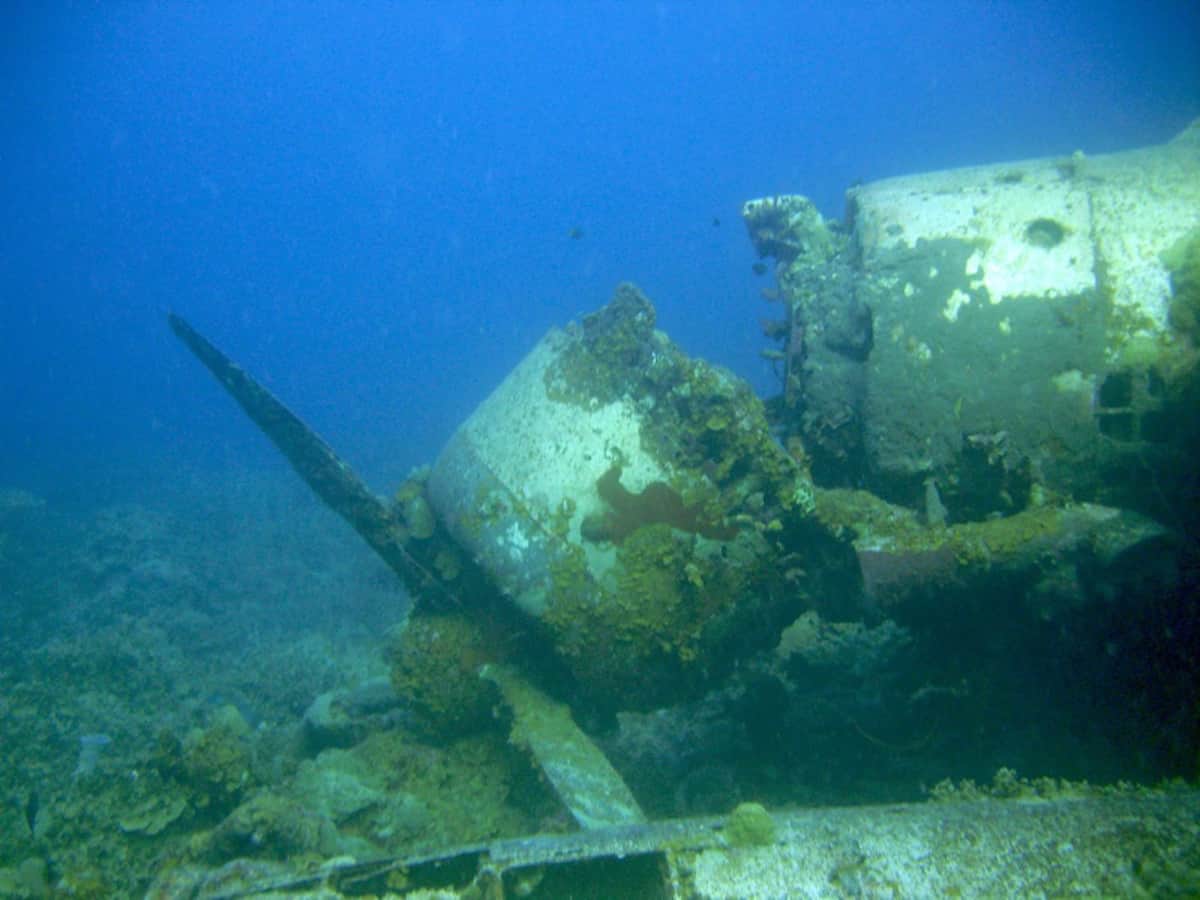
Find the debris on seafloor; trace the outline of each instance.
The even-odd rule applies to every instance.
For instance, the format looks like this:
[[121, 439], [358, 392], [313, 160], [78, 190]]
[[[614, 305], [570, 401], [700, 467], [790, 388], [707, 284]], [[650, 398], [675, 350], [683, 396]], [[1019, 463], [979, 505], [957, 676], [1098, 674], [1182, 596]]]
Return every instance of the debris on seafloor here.
[[[313, 873], [297, 874], [278, 864], [241, 862], [210, 871], [184, 867], [164, 873], [146, 895], [157, 900], [180, 897], [217, 900], [259, 896], [325, 898], [364, 896], [427, 898], [550, 898], [578, 896], [660, 898], [667, 900], [751, 900], [789, 896], [977, 896], [1185, 896], [1200, 890], [1200, 838], [1194, 825], [1200, 814], [1200, 794], [1187, 790], [1067, 788], [1048, 794], [1030, 793], [1021, 800], [984, 799], [774, 812], [768, 827], [754, 811], [735, 810], [731, 815], [609, 827], [565, 835], [532, 836], [451, 848], [434, 853], [368, 861], [332, 861]], [[1127, 862], [1131, 841], [1139, 848], [1137, 866]], [[739, 822], [753, 815], [753, 827]]]

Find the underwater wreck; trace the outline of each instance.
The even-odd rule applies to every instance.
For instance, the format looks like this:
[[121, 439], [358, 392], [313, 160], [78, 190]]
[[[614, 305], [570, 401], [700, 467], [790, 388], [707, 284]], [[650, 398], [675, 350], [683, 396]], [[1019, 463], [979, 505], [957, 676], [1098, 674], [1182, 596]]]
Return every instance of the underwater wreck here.
[[[1163, 146], [1106, 156], [1041, 159], [895, 178], [851, 189], [846, 222], [828, 222], [800, 195], [749, 201], [742, 214], [759, 257], [773, 260], [782, 318], [763, 324], [783, 388], [765, 403], [733, 374], [685, 354], [657, 329], [653, 305], [634, 285], [619, 285], [610, 304], [543, 339], [452, 436], [436, 461], [381, 499], [296, 416], [179, 316], [169, 324], [327, 505], [339, 513], [404, 581], [415, 607], [390, 648], [391, 688], [434, 740], [498, 729], [528, 757], [572, 824], [561, 832], [350, 860], [334, 838], [321, 865], [300, 870], [279, 859], [177, 867], [160, 877], [151, 896], [735, 897], [838, 896], [1158, 895], [1200, 890], [1200, 797], [1194, 789], [1098, 788], [998, 774], [991, 787], [942, 786], [928, 803], [770, 810], [727, 791], [723, 816], [664, 817], [655, 790], [682, 790], [637, 776], [638, 752], [598, 738], [617, 721], [722, 695], [786, 768], [788, 741], [822, 739], [811, 718], [825, 705], [876, 744], [899, 744], [867, 732], [826, 691], [832, 669], [866, 674], [898, 718], [967, 722], [989, 713], [977, 642], [998, 644], [985, 676], [1022, 684], [1024, 660], [1097, 636], [1101, 623], [1136, 620], [1164, 596], [1185, 596], [1195, 561], [1200, 337], [1200, 124]], [[925, 725], [902, 739], [920, 755]], [[962, 656], [915, 652], [962, 645]]]

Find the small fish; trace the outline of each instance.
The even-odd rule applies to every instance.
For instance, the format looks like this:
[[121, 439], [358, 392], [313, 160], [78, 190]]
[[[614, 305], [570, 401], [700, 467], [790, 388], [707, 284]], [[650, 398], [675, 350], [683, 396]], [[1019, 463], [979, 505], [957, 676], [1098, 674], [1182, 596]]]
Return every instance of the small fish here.
[[577, 226], [574, 226], [568, 230], [567, 235], [571, 240], [581, 240], [584, 236], [584, 232], [582, 228]]
[[761, 276], [767, 272], [767, 265], [763, 262], [759, 261], [754, 263], [751, 268], [755, 275]]
[[35, 832], [38, 813], [40, 808], [40, 799], [37, 790], [35, 789], [30, 791], [24, 805], [24, 813], [26, 822], [31, 835]]
[[720, 227], [721, 221], [719, 217], [713, 217], [712, 222], [712, 227]]

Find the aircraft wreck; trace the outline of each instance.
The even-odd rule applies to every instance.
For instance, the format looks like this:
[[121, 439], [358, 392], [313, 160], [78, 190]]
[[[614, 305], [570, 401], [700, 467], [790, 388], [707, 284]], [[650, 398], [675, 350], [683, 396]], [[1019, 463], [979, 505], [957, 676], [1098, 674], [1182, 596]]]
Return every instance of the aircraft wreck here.
[[[955, 807], [898, 806], [882, 831], [878, 815], [743, 809], [719, 819], [664, 815], [696, 782], [640, 770], [648, 741], [604, 739], [617, 722], [678, 731], [692, 712], [736, 720], [774, 774], [747, 776], [763, 793], [795, 798], [780, 784], [810, 776], [788, 747], [801, 739], [822, 747], [831, 722], [888, 751], [953, 755], [953, 736], [1010, 713], [1028, 675], [1022, 656], [1069, 654], [1072, 640], [1101, 649], [1112, 623], [1145, 621], [1160, 598], [1187, 594], [1187, 560], [1195, 560], [1200, 332], [1200, 127], [1194, 125], [1170, 143], [1129, 153], [1036, 160], [890, 179], [851, 189], [846, 222], [828, 222], [800, 195], [749, 201], [742, 215], [759, 258], [773, 261], [780, 318], [763, 324], [782, 390], [765, 402], [732, 373], [683, 353], [657, 326], [653, 304], [634, 285], [620, 284], [607, 306], [543, 338], [452, 436], [436, 461], [380, 499], [296, 416], [178, 315], [169, 325], [314, 489], [399, 574], [415, 603], [389, 649], [392, 688], [433, 741], [499, 729], [531, 759], [575, 826], [576, 834], [472, 846], [329, 865], [314, 877], [275, 869], [173, 872], [203, 896], [244, 896], [257, 890], [446, 891], [455, 896], [545, 896], [582, 879], [641, 896], [773, 896], [807, 878], [831, 894], [889, 884], [906, 894], [1064, 892], [1062, 861], [986, 852], [988, 866], [948, 852], [927, 865], [911, 849], [935, 823], [958, 817], [992, 840], [1036, 843], [1052, 818], [1058, 834], [1079, 834], [1071, 877], [1101, 893], [1147, 893], [1195, 875], [1200, 839], [1176, 823], [1194, 818], [1194, 791], [1104, 796], [999, 777], [990, 794], [944, 792]], [[1113, 869], [1124, 840], [1102, 823], [1126, 815], [1160, 867]], [[995, 806], [1003, 796], [1037, 799], [1047, 817]], [[838, 831], [837, 852], [814, 845], [813, 828]], [[734, 788], [708, 792], [727, 811], [744, 797]], [[868, 729], [855, 704], [886, 708]], [[1175, 741], [1195, 740], [1196, 722], [1178, 721]], [[1026, 695], [1033, 717], [1051, 712]]]

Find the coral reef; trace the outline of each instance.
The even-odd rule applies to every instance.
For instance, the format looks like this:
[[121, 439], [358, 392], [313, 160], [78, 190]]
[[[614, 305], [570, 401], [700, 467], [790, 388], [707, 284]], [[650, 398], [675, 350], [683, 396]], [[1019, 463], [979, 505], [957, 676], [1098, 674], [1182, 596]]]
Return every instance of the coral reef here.
[[503, 644], [492, 640], [480, 620], [464, 613], [416, 613], [394, 631], [388, 650], [393, 688], [421, 717], [422, 724], [433, 733], [444, 738], [488, 728], [492, 720], [491, 709], [496, 699], [493, 686], [480, 679], [478, 673], [483, 663], [497, 660]]
[[774, 820], [768, 811], [760, 803], [744, 802], [735, 807], [728, 817], [723, 828], [723, 835], [730, 845], [736, 847], [764, 846], [772, 844], [777, 836], [777, 829]]
[[339, 849], [335, 830], [331, 824], [299, 802], [268, 792], [257, 795], [231, 812], [210, 834], [204, 844], [202, 856], [212, 862], [221, 862], [231, 858], [264, 857], [302, 862], [306, 856], [318, 858], [335, 854]]
[[192, 804], [200, 811], [223, 812], [254, 786], [249, 743], [249, 729], [239, 712], [233, 706], [224, 706], [215, 711], [212, 723], [207, 728], [193, 730], [178, 747], [172, 746], [169, 736], [160, 748], [167, 771], [178, 778], [192, 790]]

